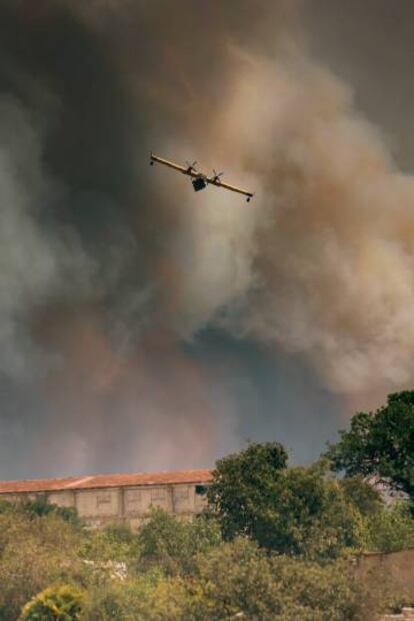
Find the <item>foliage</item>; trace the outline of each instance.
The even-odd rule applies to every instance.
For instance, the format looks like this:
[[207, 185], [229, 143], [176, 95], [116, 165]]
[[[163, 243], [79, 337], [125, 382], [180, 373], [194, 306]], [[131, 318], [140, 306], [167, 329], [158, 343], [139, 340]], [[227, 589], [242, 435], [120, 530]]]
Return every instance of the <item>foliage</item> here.
[[140, 552], [140, 565], [144, 567], [156, 566], [160, 568], [168, 575], [175, 575], [181, 573], [188, 573], [193, 570], [195, 554], [205, 551], [211, 547], [219, 544], [221, 540], [219, 525], [215, 520], [202, 516], [190, 521], [181, 521], [159, 508], [154, 508], [147, 523], [141, 527], [139, 534]]
[[84, 558], [93, 561], [103, 561], [124, 562], [131, 563], [135, 561], [139, 554], [139, 542], [137, 534], [133, 532], [128, 525], [114, 523], [102, 529], [91, 529], [85, 530], [82, 544], [80, 550], [80, 555]]
[[252, 444], [246, 450], [219, 460], [209, 492], [210, 506], [220, 522], [224, 538], [228, 540], [236, 536], [249, 535], [261, 546], [285, 554], [306, 556], [312, 558], [335, 558], [344, 548], [358, 545], [361, 516], [359, 510], [341, 485], [337, 482], [326, 478], [320, 468], [286, 468], [286, 453], [281, 445], [264, 445]]
[[351, 501], [361, 514], [366, 516], [375, 514], [383, 509], [384, 504], [380, 494], [372, 485], [367, 482], [360, 476], [355, 476], [351, 477], [347, 477], [338, 481], [346, 497]]
[[237, 538], [232, 541], [214, 549], [199, 558], [197, 580], [187, 586], [191, 597], [187, 600], [184, 618], [196, 621], [213, 621], [240, 617], [254, 621], [295, 621], [299, 619], [306, 621], [340, 620], [347, 621], [367, 618], [374, 619], [376, 614], [387, 606], [389, 600], [376, 589], [372, 590], [372, 584], [366, 579], [356, 579], [349, 562], [338, 561], [324, 565], [272, 554], [267, 554], [246, 538]]
[[66, 521], [75, 525], [80, 526], [81, 522], [74, 507], [63, 507], [49, 502], [46, 494], [39, 494], [33, 499], [18, 500], [13, 503], [1, 499], [0, 506], [0, 513], [11, 510], [23, 513], [30, 517], [40, 517], [54, 513]]
[[391, 552], [414, 546], [414, 519], [406, 503], [400, 502], [389, 508], [385, 506], [382, 510], [372, 514], [365, 519], [363, 530], [363, 539], [364, 549], [368, 551]]
[[48, 587], [36, 596], [24, 606], [20, 617], [20, 621], [78, 621], [80, 618], [84, 596], [84, 592], [78, 587], [71, 585], [59, 585], [61, 586]]
[[119, 621], [169, 621], [173, 619], [177, 621], [190, 621], [190, 617], [184, 617], [187, 607], [188, 595], [183, 580], [179, 578], [170, 579], [157, 572], [150, 571], [132, 577], [124, 582], [111, 582], [89, 589], [89, 595], [83, 615], [83, 621], [107, 621], [115, 619]]
[[54, 513], [41, 517], [28, 515], [19, 511], [6, 511], [0, 515], [0, 619], [16, 619], [23, 605], [32, 597], [47, 586], [57, 582], [80, 579], [82, 568], [77, 552], [80, 535], [78, 529]]
[[[197, 569], [197, 582], [191, 585], [189, 589], [191, 597], [188, 603], [188, 618], [200, 620], [208, 619], [212, 621], [220, 619], [228, 619], [243, 615], [243, 618], [260, 620], [277, 619], [285, 604], [279, 583], [273, 577], [271, 564], [267, 555], [262, 552], [255, 543], [245, 538], [241, 537], [215, 548], [209, 553], [199, 557]], [[300, 618], [301, 608], [292, 601], [292, 607], [296, 615], [295, 619]]]
[[350, 621], [368, 618], [375, 619], [376, 613], [383, 610], [388, 602], [383, 582], [380, 591], [365, 578], [357, 578], [349, 562], [339, 561], [322, 566], [283, 556], [269, 555], [247, 538], [238, 538], [197, 555], [193, 575], [167, 578], [150, 572], [139, 575], [123, 583], [108, 583], [105, 587], [91, 591], [84, 617], [85, 621], [108, 621], [113, 618], [122, 621], [216, 621], [241, 618], [251, 621], [326, 621]]
[[414, 501], [414, 391], [399, 392], [388, 396], [387, 404], [373, 413], [358, 413], [352, 418], [349, 431], [341, 431], [339, 443], [330, 446], [327, 454], [336, 470], [343, 470], [348, 476], [361, 475], [365, 477], [373, 476], [390, 483], [392, 487], [405, 493]]
[[287, 467], [288, 454], [282, 445], [278, 443], [267, 443], [263, 444], [251, 443], [246, 449], [217, 461], [216, 468], [213, 473], [213, 480], [208, 491], [208, 497], [209, 505], [220, 520], [223, 535], [227, 540], [237, 535], [250, 534], [255, 533], [256, 517], [262, 509], [267, 507], [270, 501], [274, 496], [274, 485], [278, 474]]
[[83, 621], [111, 621], [115, 619], [118, 621], [138, 621], [150, 608], [153, 588], [149, 581], [140, 577], [134, 580], [129, 580], [125, 583], [119, 582], [106, 582], [105, 584], [93, 585], [88, 589], [88, 596], [83, 614]]

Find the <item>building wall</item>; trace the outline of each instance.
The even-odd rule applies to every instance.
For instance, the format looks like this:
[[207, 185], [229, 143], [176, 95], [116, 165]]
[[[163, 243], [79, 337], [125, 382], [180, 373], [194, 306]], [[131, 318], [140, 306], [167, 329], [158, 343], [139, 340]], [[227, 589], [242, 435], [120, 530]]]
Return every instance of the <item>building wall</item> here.
[[404, 550], [388, 553], [372, 553], [362, 554], [358, 559], [358, 569], [364, 573], [371, 572], [375, 575], [378, 573], [378, 577], [385, 576], [393, 581], [397, 588], [401, 588], [406, 595], [410, 603], [414, 603], [414, 548], [410, 548]]
[[[196, 493], [196, 484], [169, 484], [167, 485], [158, 485], [111, 487], [94, 489], [64, 490], [55, 491], [46, 493], [49, 502], [60, 506], [76, 508], [79, 516], [91, 525], [100, 526], [117, 521], [127, 522], [133, 527], [138, 526], [148, 515], [151, 507], [159, 507], [174, 515], [188, 517], [201, 512], [206, 507], [206, 495]], [[12, 494], [1, 494], [3, 498], [13, 500], [25, 498], [35, 498], [37, 494], [21, 492]]]

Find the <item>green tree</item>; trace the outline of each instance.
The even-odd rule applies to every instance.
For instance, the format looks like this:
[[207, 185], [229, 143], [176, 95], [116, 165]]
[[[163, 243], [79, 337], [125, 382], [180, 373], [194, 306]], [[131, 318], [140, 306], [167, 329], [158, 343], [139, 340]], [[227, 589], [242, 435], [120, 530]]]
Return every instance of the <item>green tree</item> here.
[[253, 444], [236, 455], [231, 455], [218, 462], [208, 494], [211, 511], [217, 516], [221, 525], [224, 538], [228, 540], [241, 535], [252, 537], [260, 546], [286, 554], [322, 558], [336, 557], [344, 548], [358, 546], [361, 515], [358, 509], [336, 480], [327, 479], [319, 466], [312, 468], [286, 468], [287, 452], [278, 444]]
[[330, 445], [327, 454], [332, 463], [335, 470], [344, 471], [347, 476], [360, 475], [367, 477], [374, 477], [389, 484], [395, 489], [406, 493], [414, 502], [414, 391], [406, 391], [389, 395], [386, 404], [373, 413], [358, 412], [351, 420], [349, 431], [340, 431], [340, 441], [336, 444]]
[[82, 610], [82, 606], [84, 599], [84, 592], [78, 587], [71, 585], [61, 585], [59, 586], [49, 587], [38, 594], [29, 602], [23, 608], [19, 621], [79, 621]]
[[246, 449], [218, 460], [213, 475], [213, 480], [208, 490], [208, 497], [209, 505], [219, 518], [224, 538], [229, 539], [237, 535], [255, 535], [257, 528], [257, 515], [266, 510], [273, 503], [275, 482], [280, 472], [287, 468], [288, 455], [281, 443], [250, 443]]

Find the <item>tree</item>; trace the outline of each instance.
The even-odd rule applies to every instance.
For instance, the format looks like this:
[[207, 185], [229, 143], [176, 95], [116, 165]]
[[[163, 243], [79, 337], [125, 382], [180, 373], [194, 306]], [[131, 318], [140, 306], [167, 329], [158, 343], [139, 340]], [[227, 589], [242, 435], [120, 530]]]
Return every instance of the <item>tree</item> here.
[[405, 493], [414, 502], [414, 391], [406, 391], [389, 395], [387, 400], [387, 404], [373, 413], [360, 412], [354, 415], [351, 422], [349, 431], [341, 430], [339, 443], [329, 446], [327, 455], [336, 471], [344, 471], [347, 476], [360, 475], [367, 477], [373, 477], [390, 485], [395, 489]]
[[224, 538], [229, 541], [236, 536], [245, 535], [253, 538], [260, 546], [286, 554], [315, 558], [336, 558], [344, 548], [357, 546], [359, 542], [359, 533], [362, 516], [355, 504], [350, 499], [338, 481], [327, 479], [319, 466], [312, 468], [286, 468], [287, 455], [282, 446], [275, 444], [252, 444], [239, 453], [225, 458], [218, 462], [208, 494], [211, 511], [216, 514], [221, 525]]
[[218, 460], [213, 475], [213, 481], [208, 490], [208, 501], [213, 510], [219, 517], [224, 537], [229, 539], [237, 535], [250, 534], [255, 533], [256, 517], [262, 508], [266, 508], [274, 495], [274, 484], [279, 473], [287, 467], [288, 455], [282, 444], [275, 442], [262, 444], [256, 443], [249, 444], [246, 449]]

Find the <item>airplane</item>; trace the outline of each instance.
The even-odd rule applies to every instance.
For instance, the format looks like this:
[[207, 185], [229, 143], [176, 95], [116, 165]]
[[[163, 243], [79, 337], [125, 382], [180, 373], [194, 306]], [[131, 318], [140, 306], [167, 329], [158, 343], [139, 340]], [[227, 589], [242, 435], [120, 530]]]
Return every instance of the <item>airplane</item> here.
[[219, 179], [223, 174], [222, 172], [218, 173], [213, 170], [213, 176], [209, 177], [203, 173], [197, 171], [195, 167], [197, 162], [190, 163], [186, 161], [186, 166], [183, 166], [155, 155], [151, 151], [150, 160], [150, 165], [153, 166], [155, 162], [162, 164], [191, 177], [191, 181], [195, 192], [205, 189], [208, 184], [214, 185], [243, 195], [247, 197], [247, 201], [249, 203], [254, 194], [243, 189], [223, 182]]

